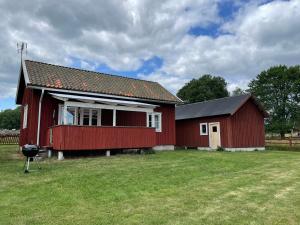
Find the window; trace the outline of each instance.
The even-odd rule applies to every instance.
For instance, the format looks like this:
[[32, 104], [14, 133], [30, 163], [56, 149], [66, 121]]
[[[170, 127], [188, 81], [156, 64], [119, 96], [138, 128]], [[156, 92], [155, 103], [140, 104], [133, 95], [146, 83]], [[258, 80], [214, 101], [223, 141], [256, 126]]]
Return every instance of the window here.
[[77, 115], [76, 110], [78, 110], [74, 107], [67, 107], [66, 123], [66, 125], [77, 125], [77, 118], [75, 117], [77, 117], [76, 113]]
[[217, 132], [217, 126], [213, 126], [212, 129], [213, 132]]
[[207, 123], [200, 123], [200, 135], [208, 135]]
[[23, 129], [27, 128], [27, 124], [28, 110], [28, 105], [25, 105], [23, 109]]
[[156, 128], [156, 132], [161, 132], [162, 130], [162, 120], [161, 122], [162, 114], [160, 113], [156, 113], [157, 112], [153, 113], [148, 113], [147, 118], [147, 127], [152, 127]]

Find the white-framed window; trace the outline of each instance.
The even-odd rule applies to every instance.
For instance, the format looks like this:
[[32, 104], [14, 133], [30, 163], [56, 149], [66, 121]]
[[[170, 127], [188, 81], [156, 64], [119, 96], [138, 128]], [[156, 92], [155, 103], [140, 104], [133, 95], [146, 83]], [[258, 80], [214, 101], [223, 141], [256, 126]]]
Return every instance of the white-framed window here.
[[156, 132], [161, 132], [162, 130], [162, 113], [158, 112], [155, 112], [151, 113], [147, 113], [147, 127], [151, 127], [155, 128]]
[[23, 129], [27, 128], [27, 124], [28, 114], [28, 105], [25, 105], [23, 109]]
[[207, 123], [200, 123], [200, 135], [208, 135], [208, 127]]
[[58, 115], [58, 125], [64, 125], [62, 124], [69, 125], [76, 125], [95, 126], [101, 126], [101, 109], [84, 108], [80, 107], [67, 106], [66, 111], [64, 107], [64, 105], [60, 104], [59, 106]]

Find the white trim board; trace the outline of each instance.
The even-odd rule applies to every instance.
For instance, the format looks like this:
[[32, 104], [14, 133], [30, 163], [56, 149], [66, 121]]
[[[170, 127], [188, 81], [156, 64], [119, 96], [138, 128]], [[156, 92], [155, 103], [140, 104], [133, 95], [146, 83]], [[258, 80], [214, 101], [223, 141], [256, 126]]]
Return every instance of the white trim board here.
[[104, 109], [118, 110], [127, 111], [145, 112], [153, 112], [153, 108], [140, 108], [136, 107], [118, 106], [110, 105], [98, 104], [86, 103], [78, 102], [66, 101], [64, 105], [67, 106], [78, 107], [87, 108]]

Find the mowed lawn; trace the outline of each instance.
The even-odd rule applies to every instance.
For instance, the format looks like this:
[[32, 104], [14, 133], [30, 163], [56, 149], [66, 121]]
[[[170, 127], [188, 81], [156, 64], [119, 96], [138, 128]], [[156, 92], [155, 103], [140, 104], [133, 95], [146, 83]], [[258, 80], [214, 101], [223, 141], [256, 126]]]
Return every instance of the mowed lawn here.
[[5, 225], [12, 224], [85, 224], [167, 224], [171, 225], [180, 224], [204, 224], [237, 225], [246, 224], [257, 225], [268, 224], [300, 224], [300, 152], [286, 152], [272, 151], [243, 153], [215, 152], [205, 152], [189, 150], [184, 150], [165, 152], [149, 155], [120, 155], [109, 157], [82, 158], [59, 161], [55, 159], [47, 160], [42, 163], [42, 170], [24, 174], [22, 170], [23, 160], [17, 153], [17, 146], [0, 146], [0, 223]]

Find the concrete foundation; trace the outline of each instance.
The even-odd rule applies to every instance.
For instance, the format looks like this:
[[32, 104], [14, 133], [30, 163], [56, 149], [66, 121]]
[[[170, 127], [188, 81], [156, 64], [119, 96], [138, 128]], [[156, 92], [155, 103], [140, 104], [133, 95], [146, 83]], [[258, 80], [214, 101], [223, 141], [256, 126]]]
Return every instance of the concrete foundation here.
[[64, 160], [63, 152], [62, 151], [58, 151], [58, 160]]
[[159, 151], [166, 150], [175, 150], [175, 149], [174, 145], [161, 145], [153, 147], [153, 150]]

